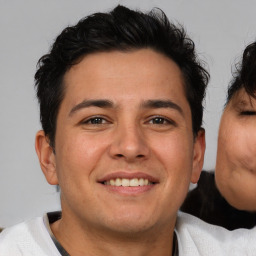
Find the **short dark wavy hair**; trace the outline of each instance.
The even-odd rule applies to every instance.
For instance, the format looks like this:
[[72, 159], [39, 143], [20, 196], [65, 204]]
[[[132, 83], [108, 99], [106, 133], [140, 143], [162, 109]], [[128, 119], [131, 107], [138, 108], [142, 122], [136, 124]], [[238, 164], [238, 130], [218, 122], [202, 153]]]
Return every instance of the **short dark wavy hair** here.
[[106, 52], [115, 50], [122, 51], [127, 51], [146, 48], [150, 48], [172, 59], [179, 67], [182, 73], [184, 81], [185, 93], [191, 109], [192, 115], [193, 132], [195, 136], [202, 125], [203, 108], [202, 103], [205, 95], [205, 91], [209, 78], [209, 74], [198, 59], [195, 49], [193, 41], [187, 37], [186, 33], [182, 26], [171, 24], [165, 14], [159, 9], [154, 9], [148, 13], [143, 13], [139, 11], [134, 11], [122, 6], [118, 6], [108, 13], [95, 13], [79, 21], [77, 25], [65, 28], [57, 38], [48, 54], [41, 57], [38, 63], [38, 69], [35, 75], [35, 84], [37, 91], [37, 95], [40, 106], [40, 118], [43, 130], [50, 140], [51, 145], [54, 147], [55, 134], [56, 130], [56, 121], [59, 109], [65, 93], [65, 89], [63, 83], [64, 74], [69, 70], [71, 66], [77, 64], [82, 58], [88, 54], [100, 52]]
[[233, 97], [240, 89], [244, 88], [245, 90], [251, 97], [256, 98], [256, 41], [247, 46], [244, 51], [243, 54], [242, 59], [240, 63], [236, 64], [236, 70], [233, 75], [233, 78], [228, 88], [228, 90], [226, 104], [226, 106]]

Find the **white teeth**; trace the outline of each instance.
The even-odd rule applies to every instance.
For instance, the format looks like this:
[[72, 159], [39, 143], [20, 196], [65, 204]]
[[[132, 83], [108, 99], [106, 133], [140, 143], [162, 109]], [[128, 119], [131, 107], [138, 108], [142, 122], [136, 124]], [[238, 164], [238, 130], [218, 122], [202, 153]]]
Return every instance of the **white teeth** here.
[[109, 181], [105, 181], [104, 183], [105, 185], [118, 186], [129, 187], [144, 186], [149, 185], [154, 183], [148, 181], [148, 179], [139, 178], [141, 179], [135, 178], [130, 179], [124, 178], [125, 179], [117, 178], [116, 179], [112, 179]]
[[144, 179], [140, 178], [138, 182], [139, 184], [139, 186], [143, 186], [144, 184]]
[[130, 185], [130, 183], [129, 179], [122, 179], [122, 186], [125, 186], [126, 187]]
[[117, 186], [121, 186], [122, 184], [122, 180], [118, 178], [117, 179], [112, 181], [114, 181], [114, 184], [112, 185]]
[[138, 179], [136, 178], [132, 179], [131, 179], [129, 183], [131, 183], [128, 185], [133, 186], [138, 186], [139, 184]]

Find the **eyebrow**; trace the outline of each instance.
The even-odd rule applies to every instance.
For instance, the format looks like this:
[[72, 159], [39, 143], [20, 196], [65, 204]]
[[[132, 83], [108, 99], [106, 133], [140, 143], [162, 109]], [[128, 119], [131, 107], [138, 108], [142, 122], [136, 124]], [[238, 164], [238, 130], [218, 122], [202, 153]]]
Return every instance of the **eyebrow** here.
[[151, 109], [158, 108], [169, 108], [177, 110], [180, 114], [184, 116], [184, 113], [181, 107], [177, 104], [170, 100], [148, 100], [142, 103], [142, 105], [143, 108], [153, 108]]
[[81, 109], [86, 108], [92, 107], [107, 108], [113, 108], [114, 106], [113, 102], [108, 100], [102, 99], [98, 99], [100, 100], [84, 100], [80, 103], [74, 106], [71, 110], [69, 114], [69, 116], [73, 115], [76, 112]]
[[239, 100], [237, 104], [237, 105], [244, 106], [249, 105], [247, 104], [249, 103], [244, 100]]
[[[107, 108], [114, 108], [114, 104], [112, 101], [104, 99], [99, 99], [97, 100], [84, 100], [80, 103], [74, 106], [71, 110], [69, 114], [69, 116], [71, 116], [76, 112], [81, 109], [86, 108], [92, 107]], [[170, 100], [162, 100], [158, 99], [160, 100], [149, 100], [145, 101], [141, 104], [141, 108], [157, 109], [162, 108], [169, 108], [177, 110], [180, 114], [184, 116], [184, 113], [181, 107], [177, 104]]]
[[246, 101], [247, 100], [242, 99], [241, 101], [240, 99], [238, 100], [233, 102], [232, 106], [235, 108], [241, 108], [246, 107], [250, 105], [252, 106], [252, 104], [251, 103]]

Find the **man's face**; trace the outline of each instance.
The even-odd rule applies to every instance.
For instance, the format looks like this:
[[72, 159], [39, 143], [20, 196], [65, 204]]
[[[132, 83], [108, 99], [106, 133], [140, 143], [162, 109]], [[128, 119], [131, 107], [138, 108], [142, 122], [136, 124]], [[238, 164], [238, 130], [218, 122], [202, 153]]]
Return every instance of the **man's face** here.
[[84, 57], [80, 63], [74, 66], [64, 76], [65, 95], [58, 114], [55, 145], [56, 154], [52, 156], [56, 170], [56, 182], [50, 181], [51, 184], [59, 183], [61, 190], [61, 200], [63, 212], [63, 219], [72, 218], [89, 227], [127, 232], [140, 231], [158, 227], [170, 229], [175, 222], [176, 214], [186, 195], [190, 181], [197, 181], [202, 165], [204, 149], [204, 133], [194, 140], [192, 130], [191, 111], [185, 95], [181, 72], [177, 65], [170, 59], [150, 49], [144, 49], [124, 53], [116, 51], [105, 53], [96, 53]]
[[246, 210], [256, 210], [256, 129], [256, 100], [248, 96], [244, 89], [241, 89], [232, 99], [228, 104], [223, 114], [221, 121], [219, 130], [218, 149], [216, 167], [216, 182], [219, 189], [228, 202], [236, 208]]

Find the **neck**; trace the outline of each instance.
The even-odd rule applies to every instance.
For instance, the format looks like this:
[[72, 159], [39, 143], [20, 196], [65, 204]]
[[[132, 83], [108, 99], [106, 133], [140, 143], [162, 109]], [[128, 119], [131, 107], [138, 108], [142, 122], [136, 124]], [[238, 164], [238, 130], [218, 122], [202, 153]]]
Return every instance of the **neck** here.
[[62, 215], [62, 219], [52, 224], [51, 228], [55, 236], [60, 243], [70, 255], [75, 256], [85, 255], [92, 256], [103, 256], [107, 255], [118, 256], [145, 256], [143, 255], [151, 256], [155, 255], [162, 256], [167, 256], [172, 255], [173, 241], [174, 225], [163, 225], [151, 228], [145, 231], [125, 233], [126, 232], [118, 232], [100, 229], [79, 223], [74, 220], [67, 219]]

